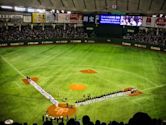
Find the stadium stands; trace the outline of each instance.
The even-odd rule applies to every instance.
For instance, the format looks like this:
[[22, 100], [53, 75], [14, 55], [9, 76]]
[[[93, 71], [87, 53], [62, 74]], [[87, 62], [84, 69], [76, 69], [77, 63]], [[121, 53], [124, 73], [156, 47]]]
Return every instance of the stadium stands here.
[[53, 27], [49, 26], [45, 26], [45, 27], [44, 31], [41, 26], [34, 26], [34, 27], [32, 30], [30, 26], [22, 26], [22, 30], [20, 32], [18, 27], [12, 27], [10, 26], [7, 31], [5, 27], [0, 28], [0, 42], [5, 41], [10, 41], [27, 40], [38, 40], [45, 39], [62, 38], [82, 38], [87, 37], [87, 35], [82, 27], [75, 27], [72, 25], [67, 25], [65, 29], [63, 25], [58, 25], [60, 26], [56, 26], [54, 30]]
[[166, 46], [166, 36], [165, 38], [166, 34], [166, 30], [164, 29], [160, 29], [158, 32], [157, 29], [153, 28], [149, 28], [149, 30], [145, 31], [147, 30], [142, 30], [140, 29], [138, 33], [134, 34], [126, 34], [128, 35], [124, 36], [124, 40], [125, 39], [133, 40], [140, 43], [153, 45]]
[[[128, 123], [121, 122], [115, 121], [111, 121], [108, 123], [98, 120], [97, 119], [95, 123], [91, 121], [90, 117], [88, 115], [84, 115], [82, 118], [82, 120], [77, 120], [75, 116], [75, 118], [72, 118], [68, 120], [69, 119], [59, 118], [54, 118], [54, 119], [47, 117], [43, 116], [42, 120], [43, 124], [44, 125], [165, 125], [165, 122], [160, 119], [153, 119], [146, 113], [141, 112], [137, 112], [137, 113], [133, 115], [133, 117], [129, 119]], [[14, 122], [13, 125], [22, 125], [22, 123], [20, 123]], [[0, 124], [1, 125], [5, 125], [5, 122], [1, 121]], [[24, 123], [24, 125], [27, 125], [27, 123]], [[37, 125], [36, 123], [33, 124]]]
[[[74, 27], [74, 25], [66, 25], [64, 28], [64, 25], [57, 25], [55, 28], [55, 29], [51, 26], [45, 26], [43, 30], [41, 26], [34, 26], [32, 30], [29, 25], [27, 26], [22, 26], [21, 30], [20, 32], [18, 27], [9, 26], [8, 30], [4, 27], [0, 28], [0, 42], [6, 41], [10, 41], [31, 40], [46, 40], [51, 39], [62, 38], [71, 39], [69, 38], [76, 39], [87, 38], [92, 36], [85, 32], [83, 27]], [[164, 29], [160, 29], [158, 32], [156, 28], [149, 28], [146, 32], [146, 30], [139, 29], [139, 32], [134, 34], [128, 34], [123, 36], [123, 39], [132, 40], [130, 41], [135, 41], [142, 44], [155, 45], [162, 47], [165, 47], [166, 45], [166, 40], [165, 35], [166, 37], [166, 30]]]

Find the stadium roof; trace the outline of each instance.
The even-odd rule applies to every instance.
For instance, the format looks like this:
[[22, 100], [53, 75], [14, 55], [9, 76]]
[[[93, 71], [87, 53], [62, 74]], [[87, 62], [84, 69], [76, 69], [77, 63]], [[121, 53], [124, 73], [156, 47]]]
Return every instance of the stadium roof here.
[[165, 14], [166, 12], [166, 0], [0, 0], [0, 4], [3, 5], [21, 6], [28, 7], [40, 8], [51, 9], [60, 9], [74, 11], [93, 12], [93, 11], [97, 12], [99, 11], [121, 13], [135, 13], [140, 14], [138, 13], [149, 14], [153, 14], [157, 13], [158, 14], [160, 13]]

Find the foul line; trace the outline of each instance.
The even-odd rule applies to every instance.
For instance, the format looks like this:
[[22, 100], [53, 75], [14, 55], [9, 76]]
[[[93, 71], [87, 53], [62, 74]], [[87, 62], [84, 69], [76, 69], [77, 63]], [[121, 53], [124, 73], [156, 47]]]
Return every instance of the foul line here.
[[25, 77], [25, 75], [21, 72], [13, 65], [4, 57], [2, 56], [0, 57], [11, 67], [20, 75], [23, 77]]
[[146, 89], [141, 90], [144, 91], [145, 91], [154, 89], [164, 87], [166, 86], [166, 84], [162, 85], [160, 85], [155, 87], [151, 87]]
[[[13, 69], [21, 76], [24, 77], [26, 76], [21, 72], [13, 65], [6, 59], [4, 58], [6, 57], [0, 56], [4, 62], [5, 62]], [[16, 85], [21, 88], [21, 87], [16, 81]]]
[[[46, 92], [38, 85], [36, 85], [38, 84], [33, 81], [34, 80], [28, 79], [28, 81], [33, 87], [34, 85], [34, 89], [35, 88], [43, 95], [48, 99], [54, 104], [58, 105], [58, 101], [54, 99], [51, 95]], [[25, 78], [26, 76], [21, 72], [13, 65], [6, 59], [2, 56], [0, 57], [11, 67], [20, 75]], [[20, 86], [18, 83], [17, 85], [20, 87]]]

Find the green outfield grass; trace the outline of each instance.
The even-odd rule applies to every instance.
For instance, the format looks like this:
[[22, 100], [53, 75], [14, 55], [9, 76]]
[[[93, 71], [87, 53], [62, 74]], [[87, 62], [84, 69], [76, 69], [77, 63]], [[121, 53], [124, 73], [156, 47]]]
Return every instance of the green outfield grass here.
[[[78, 108], [77, 117], [79, 120], [83, 115], [88, 114], [94, 122], [97, 119], [107, 122], [111, 120], [123, 121], [126, 122], [131, 118], [133, 114], [140, 111], [148, 113], [153, 118], [157, 118], [166, 119], [166, 90], [166, 54], [158, 52], [128, 47], [119, 46], [108, 44], [66, 44], [64, 45], [55, 45], [37, 46], [4, 48], [0, 48], [0, 120], [4, 120], [10, 118], [15, 121], [32, 123], [34, 122], [41, 123], [42, 116], [51, 104], [48, 100], [47, 100], [31, 86], [23, 84], [21, 80], [24, 77], [21, 75], [35, 76], [39, 78], [38, 84], [55, 98], [61, 102], [64, 98], [68, 98], [68, 102], [73, 103], [77, 100], [83, 98], [83, 95], [91, 94], [91, 96], [95, 96], [115, 91], [122, 90], [128, 87], [134, 87], [145, 93], [139, 96], [131, 97], [127, 96], [123, 97], [113, 98], [109, 100], [92, 104]], [[87, 89], [83, 91], [73, 91], [68, 88], [72, 83], [77, 83], [86, 85]], [[79, 71], [84, 69], [92, 69], [98, 72], [95, 74], [83, 74]]]

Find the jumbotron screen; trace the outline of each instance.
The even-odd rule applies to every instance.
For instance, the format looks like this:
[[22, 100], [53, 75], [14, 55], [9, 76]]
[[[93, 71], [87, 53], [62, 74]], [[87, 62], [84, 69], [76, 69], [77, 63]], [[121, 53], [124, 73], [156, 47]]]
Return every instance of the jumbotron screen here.
[[120, 23], [120, 25], [135, 26], [141, 26], [142, 25], [143, 17], [141, 16], [121, 16]]
[[141, 16], [125, 16], [111, 15], [108, 14], [104, 15], [100, 15], [99, 18], [99, 23], [102, 24], [115, 24], [119, 25], [134, 26], [140, 26], [142, 25], [143, 17]]
[[121, 17], [120, 16], [108, 15], [100, 15], [99, 20], [100, 24], [116, 24], [120, 25], [120, 21]]

